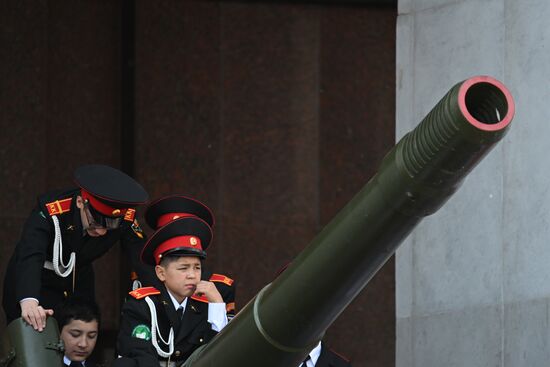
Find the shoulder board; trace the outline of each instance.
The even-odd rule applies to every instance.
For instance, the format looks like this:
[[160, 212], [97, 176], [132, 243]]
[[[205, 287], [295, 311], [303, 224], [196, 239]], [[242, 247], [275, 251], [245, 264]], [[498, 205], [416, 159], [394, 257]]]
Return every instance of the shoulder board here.
[[212, 274], [212, 275], [209, 280], [209, 281], [214, 282], [218, 282], [223, 283], [229, 286], [230, 286], [233, 284], [234, 280], [224, 275], [220, 274]]
[[48, 211], [48, 214], [51, 216], [61, 214], [70, 211], [71, 206], [72, 198], [68, 198], [66, 199], [60, 200], [56, 200], [52, 202], [46, 203], [45, 206]]
[[161, 293], [160, 291], [153, 287], [142, 287], [129, 292], [129, 296], [130, 295], [136, 299], [141, 299], [151, 295], [156, 295]]

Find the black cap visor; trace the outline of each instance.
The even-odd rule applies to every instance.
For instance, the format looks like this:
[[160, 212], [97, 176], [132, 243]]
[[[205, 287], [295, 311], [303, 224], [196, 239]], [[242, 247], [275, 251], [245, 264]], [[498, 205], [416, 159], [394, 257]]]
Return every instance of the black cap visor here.
[[117, 208], [131, 207], [143, 204], [148, 200], [148, 195], [144, 188], [136, 181], [132, 178], [124, 173], [114, 168], [108, 166], [94, 164], [96, 165], [87, 165], [79, 167], [75, 171], [74, 176], [74, 180], [77, 185], [108, 205]]

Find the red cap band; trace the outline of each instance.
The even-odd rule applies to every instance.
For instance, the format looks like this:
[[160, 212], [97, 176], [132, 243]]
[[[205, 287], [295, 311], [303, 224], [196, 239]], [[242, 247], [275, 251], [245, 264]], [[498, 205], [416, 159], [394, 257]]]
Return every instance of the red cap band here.
[[176, 219], [181, 218], [192, 217], [196, 217], [196, 215], [188, 213], [168, 213], [160, 216], [159, 217], [157, 221], [157, 227], [159, 228]]
[[125, 214], [128, 208], [115, 208], [111, 207], [100, 201], [91, 194], [85, 190], [81, 189], [83, 199], [88, 201], [92, 207], [100, 213], [106, 216], [113, 217], [117, 217], [121, 216]]
[[184, 236], [180, 236], [174, 237], [164, 242], [156, 248], [153, 252], [156, 264], [159, 264], [163, 253], [172, 249], [182, 248], [186, 248], [195, 249], [202, 251], [201, 241], [199, 237], [186, 235]]

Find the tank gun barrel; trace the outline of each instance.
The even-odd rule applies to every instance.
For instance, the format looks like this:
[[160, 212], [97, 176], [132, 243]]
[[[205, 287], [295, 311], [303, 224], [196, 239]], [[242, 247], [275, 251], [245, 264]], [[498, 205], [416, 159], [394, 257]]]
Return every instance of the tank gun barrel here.
[[422, 218], [437, 211], [459, 187], [465, 177], [508, 131], [515, 109], [511, 94], [502, 83], [488, 76], [476, 76], [455, 85], [420, 123], [416, 128], [403, 137], [385, 157], [378, 172], [297, 257], [284, 273], [258, 293], [254, 299], [205, 347], [196, 351], [184, 365], [191, 367], [213, 367], [217, 366], [232, 367], [259, 365], [267, 367], [296, 367], [323, 336], [325, 331], [391, 256], [405, 237], [412, 231]]

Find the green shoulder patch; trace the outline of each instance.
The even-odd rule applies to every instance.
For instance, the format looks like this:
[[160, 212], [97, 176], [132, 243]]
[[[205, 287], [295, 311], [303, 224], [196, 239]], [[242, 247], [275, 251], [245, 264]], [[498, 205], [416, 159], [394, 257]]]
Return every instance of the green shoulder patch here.
[[150, 329], [147, 325], [141, 324], [135, 327], [132, 332], [132, 337], [140, 339], [149, 340], [151, 340], [151, 331]]

